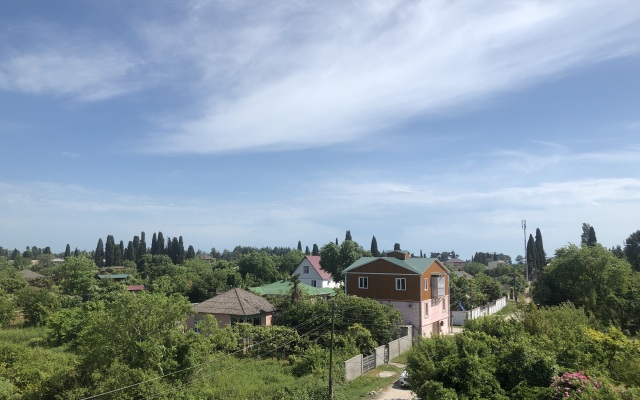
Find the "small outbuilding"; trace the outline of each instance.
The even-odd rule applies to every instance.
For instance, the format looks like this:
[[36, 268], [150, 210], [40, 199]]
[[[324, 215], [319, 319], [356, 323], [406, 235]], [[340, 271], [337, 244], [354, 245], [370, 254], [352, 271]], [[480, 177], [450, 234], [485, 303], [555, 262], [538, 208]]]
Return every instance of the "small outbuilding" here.
[[203, 302], [195, 304], [191, 307], [196, 314], [189, 318], [187, 322], [188, 329], [193, 329], [197, 324], [201, 320], [207, 315], [213, 315], [221, 327], [238, 323], [250, 323], [256, 325], [263, 325], [267, 326], [271, 325], [272, 315], [277, 308], [265, 299], [248, 291], [238, 288], [234, 288], [218, 295]]

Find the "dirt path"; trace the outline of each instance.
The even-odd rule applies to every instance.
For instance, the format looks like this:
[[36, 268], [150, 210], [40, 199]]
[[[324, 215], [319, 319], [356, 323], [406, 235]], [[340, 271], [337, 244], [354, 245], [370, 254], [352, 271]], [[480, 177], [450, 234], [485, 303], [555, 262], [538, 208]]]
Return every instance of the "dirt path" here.
[[[376, 400], [414, 400], [418, 397], [408, 388], [402, 387], [397, 381], [385, 388], [380, 392], [372, 396], [371, 399]], [[406, 367], [403, 364], [391, 363], [402, 370]], [[399, 377], [399, 373], [395, 375]]]

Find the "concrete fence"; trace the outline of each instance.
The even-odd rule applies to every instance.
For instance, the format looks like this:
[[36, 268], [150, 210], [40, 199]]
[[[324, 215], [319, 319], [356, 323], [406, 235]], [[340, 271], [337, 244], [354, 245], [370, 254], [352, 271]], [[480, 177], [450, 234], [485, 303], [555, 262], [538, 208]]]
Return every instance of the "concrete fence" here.
[[345, 380], [350, 381], [375, 368], [380, 365], [385, 364], [404, 353], [411, 348], [413, 344], [412, 335], [412, 330], [408, 328], [408, 334], [385, 345], [379, 347], [375, 349], [374, 353], [368, 356], [364, 356], [360, 354], [344, 362], [345, 370]]
[[481, 307], [475, 308], [471, 310], [463, 311], [452, 311], [452, 325], [456, 325], [458, 326], [463, 325], [466, 320], [469, 319], [473, 320], [483, 316], [491, 315], [496, 313], [505, 307], [507, 300], [505, 296], [493, 302], [488, 303]]

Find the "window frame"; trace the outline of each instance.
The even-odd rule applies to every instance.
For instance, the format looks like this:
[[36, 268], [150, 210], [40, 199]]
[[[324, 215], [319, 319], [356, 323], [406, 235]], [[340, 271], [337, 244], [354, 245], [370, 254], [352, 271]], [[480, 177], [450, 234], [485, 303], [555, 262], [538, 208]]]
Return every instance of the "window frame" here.
[[358, 288], [361, 289], [368, 289], [368, 277], [366, 276], [359, 276], [358, 279]]
[[313, 279], [312, 281], [311, 279], [311, 285], [309, 286], [316, 287], [317, 287], [317, 280]]
[[425, 278], [424, 281], [424, 289], [425, 291], [429, 290], [429, 278]]
[[406, 278], [395, 278], [395, 283], [396, 291], [406, 291]]
[[304, 265], [303, 268], [303, 274], [308, 274], [309, 272], [309, 267], [308, 265]]

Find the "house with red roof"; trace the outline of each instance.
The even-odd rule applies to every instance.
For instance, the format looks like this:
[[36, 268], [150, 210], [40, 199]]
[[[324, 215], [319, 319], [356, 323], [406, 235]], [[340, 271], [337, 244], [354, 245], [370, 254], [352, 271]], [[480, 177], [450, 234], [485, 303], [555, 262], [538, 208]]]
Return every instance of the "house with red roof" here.
[[294, 274], [298, 274], [301, 282], [310, 286], [320, 288], [335, 288], [340, 285], [334, 281], [330, 273], [322, 269], [320, 265], [321, 256], [315, 256], [307, 255], [300, 263], [293, 273]]

